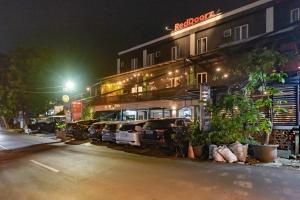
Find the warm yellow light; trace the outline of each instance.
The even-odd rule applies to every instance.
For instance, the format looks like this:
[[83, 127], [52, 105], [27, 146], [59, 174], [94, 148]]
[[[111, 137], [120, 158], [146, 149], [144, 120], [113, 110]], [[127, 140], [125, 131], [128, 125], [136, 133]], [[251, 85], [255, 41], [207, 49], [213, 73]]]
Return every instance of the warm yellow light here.
[[90, 91], [91, 89], [92, 88], [88, 87], [87, 86], [86, 91]]
[[179, 73], [179, 70], [175, 70], [175, 73]]
[[217, 68], [216, 71], [219, 72], [221, 71], [221, 68]]
[[224, 78], [228, 78], [229, 75], [228, 74], [224, 74]]
[[169, 73], [168, 71], [168, 75], [172, 75], [174, 73], [170, 71]]

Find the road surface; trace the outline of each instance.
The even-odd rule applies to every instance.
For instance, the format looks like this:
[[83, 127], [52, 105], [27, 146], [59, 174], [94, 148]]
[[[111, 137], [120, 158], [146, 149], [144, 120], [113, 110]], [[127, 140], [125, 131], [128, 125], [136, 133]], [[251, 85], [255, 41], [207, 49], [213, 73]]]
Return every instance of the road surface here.
[[[87, 143], [76, 145], [57, 143], [36, 145], [10, 151], [0, 149], [0, 199], [11, 200], [84, 200], [121, 200], [125, 199], [136, 200], [197, 200], [249, 200], [296, 200], [300, 199], [300, 172], [295, 170], [249, 166], [234, 164], [219, 164], [208, 162], [199, 162], [166, 158], [151, 157], [128, 153], [111, 149], [105, 146], [97, 146]], [[23, 136], [14, 135], [16, 141], [23, 140]], [[8, 134], [0, 133], [4, 137]], [[1, 139], [0, 144], [4, 144]]]

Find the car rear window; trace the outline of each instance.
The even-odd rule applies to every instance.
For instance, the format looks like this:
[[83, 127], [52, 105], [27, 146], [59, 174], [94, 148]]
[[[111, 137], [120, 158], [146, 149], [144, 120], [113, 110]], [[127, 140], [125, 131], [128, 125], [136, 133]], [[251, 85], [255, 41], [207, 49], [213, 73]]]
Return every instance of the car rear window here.
[[176, 122], [175, 121], [174, 119], [169, 119], [167, 120], [159, 120], [149, 121], [145, 123], [144, 128], [145, 129], [156, 129], [167, 128], [171, 127], [171, 124]]
[[116, 130], [117, 128], [117, 124], [107, 124], [105, 127], [106, 130]]
[[134, 130], [136, 125], [132, 124], [125, 124], [121, 126], [119, 130], [122, 131]]

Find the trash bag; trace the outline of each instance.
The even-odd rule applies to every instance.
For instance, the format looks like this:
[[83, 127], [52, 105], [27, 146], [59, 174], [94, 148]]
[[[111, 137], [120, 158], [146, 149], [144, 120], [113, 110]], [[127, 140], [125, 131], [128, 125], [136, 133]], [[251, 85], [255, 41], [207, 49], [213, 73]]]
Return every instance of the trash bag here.
[[218, 147], [215, 145], [209, 145], [209, 160], [213, 160], [214, 159], [213, 154], [213, 150]]
[[226, 162], [226, 161], [223, 156], [219, 153], [219, 149], [223, 148], [221, 147], [216, 147], [216, 145], [214, 149], [213, 147], [213, 154], [212, 152], [213, 158], [214, 160], [218, 162]]
[[244, 145], [243, 145], [237, 141], [237, 142], [234, 143], [229, 146], [230, 150], [235, 154], [238, 159], [238, 161], [245, 162], [247, 158], [248, 152], [248, 144]]
[[225, 146], [222, 146], [218, 148], [217, 149], [218, 153], [222, 155], [225, 160], [229, 163], [237, 162], [238, 160], [237, 156], [233, 153], [231, 151], [228, 147], [224, 145]]

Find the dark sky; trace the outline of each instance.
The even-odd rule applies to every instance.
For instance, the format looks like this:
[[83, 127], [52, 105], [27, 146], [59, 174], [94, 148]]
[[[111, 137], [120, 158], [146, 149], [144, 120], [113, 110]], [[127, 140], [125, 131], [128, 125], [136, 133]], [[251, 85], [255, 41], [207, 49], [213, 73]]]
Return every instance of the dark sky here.
[[224, 11], [234, 3], [238, 3], [242, 4], [256, 0], [0, 0], [0, 51], [5, 52], [12, 50], [18, 47], [29, 47], [36, 46], [53, 48], [64, 58], [61, 64], [63, 68], [71, 70], [87, 82], [92, 82], [101, 77], [108, 75], [114, 74], [116, 70], [116, 60], [117, 52], [135, 45], [166, 34], [163, 28], [166, 24], [172, 27], [175, 22], [181, 21], [189, 17], [193, 17], [210, 10], [216, 10], [219, 8]]

